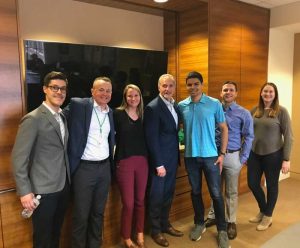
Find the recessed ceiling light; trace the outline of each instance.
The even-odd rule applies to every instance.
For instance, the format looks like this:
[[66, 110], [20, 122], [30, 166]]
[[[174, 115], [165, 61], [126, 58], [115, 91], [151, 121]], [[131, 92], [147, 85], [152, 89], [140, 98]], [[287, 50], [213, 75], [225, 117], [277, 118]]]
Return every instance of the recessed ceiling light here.
[[169, 0], [154, 0], [154, 2], [160, 3], [164, 3], [168, 1]]

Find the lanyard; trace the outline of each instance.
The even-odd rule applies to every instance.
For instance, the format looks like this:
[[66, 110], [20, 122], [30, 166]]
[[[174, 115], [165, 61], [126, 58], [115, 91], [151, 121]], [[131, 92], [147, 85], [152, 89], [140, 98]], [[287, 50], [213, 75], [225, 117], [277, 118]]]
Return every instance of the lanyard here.
[[94, 107], [94, 111], [95, 113], [99, 124], [101, 137], [102, 137], [102, 127], [106, 119], [107, 113], [105, 113], [105, 115], [102, 121], [102, 123], [100, 122], [99, 117], [95, 108]]

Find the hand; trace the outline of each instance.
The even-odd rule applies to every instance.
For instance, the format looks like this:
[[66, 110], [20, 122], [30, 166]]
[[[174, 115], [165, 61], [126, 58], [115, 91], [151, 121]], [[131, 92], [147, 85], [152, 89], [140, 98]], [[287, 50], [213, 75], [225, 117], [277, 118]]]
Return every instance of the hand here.
[[282, 164], [282, 169], [281, 170], [283, 174], [287, 174], [290, 170], [290, 161], [283, 161]]
[[218, 158], [216, 162], [214, 164], [219, 166], [220, 170], [220, 175], [222, 172], [223, 165], [224, 155], [220, 155], [219, 157], [218, 155]]
[[162, 177], [164, 177], [166, 175], [166, 171], [164, 166], [162, 166], [156, 169], [157, 171], [157, 176]]
[[33, 200], [34, 199], [34, 195], [33, 193], [29, 193], [29, 194], [22, 196], [20, 198], [21, 203], [23, 207], [24, 208], [29, 210], [32, 211], [36, 208], [35, 204]]

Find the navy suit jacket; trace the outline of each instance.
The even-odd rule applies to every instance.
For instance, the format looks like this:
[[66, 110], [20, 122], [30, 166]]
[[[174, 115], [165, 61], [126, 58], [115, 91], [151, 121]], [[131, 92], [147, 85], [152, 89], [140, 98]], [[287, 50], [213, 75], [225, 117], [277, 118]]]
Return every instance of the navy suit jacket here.
[[[72, 98], [68, 105], [63, 111], [68, 121], [69, 134], [68, 153], [69, 157], [69, 161], [71, 173], [74, 173], [78, 166], [85, 149], [87, 141], [91, 120], [93, 108], [93, 98]], [[111, 166], [113, 166], [113, 150], [115, 142], [115, 132], [113, 118], [112, 110], [110, 108], [108, 115], [110, 124], [109, 145]]]
[[[173, 117], [170, 111], [166, 105], [163, 101], [159, 95], [147, 105], [145, 109], [144, 116], [144, 124], [146, 141], [149, 153], [150, 160], [150, 164], [154, 169], [159, 166], [163, 165], [167, 170], [172, 168], [176, 169], [178, 164], [179, 152], [178, 129], [179, 124], [177, 127]], [[175, 103], [174, 108], [177, 113], [179, 122], [180, 117], [177, 105]]]

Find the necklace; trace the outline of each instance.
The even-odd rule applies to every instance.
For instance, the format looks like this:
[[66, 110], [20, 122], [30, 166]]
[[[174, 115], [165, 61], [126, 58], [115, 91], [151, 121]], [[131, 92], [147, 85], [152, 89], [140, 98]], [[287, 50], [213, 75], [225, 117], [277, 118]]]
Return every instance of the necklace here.
[[99, 117], [95, 108], [94, 107], [94, 111], [96, 115], [97, 119], [100, 129], [100, 140], [102, 137], [102, 128], [106, 119], [107, 113], [105, 113], [105, 115], [102, 121], [102, 123], [99, 118]]

